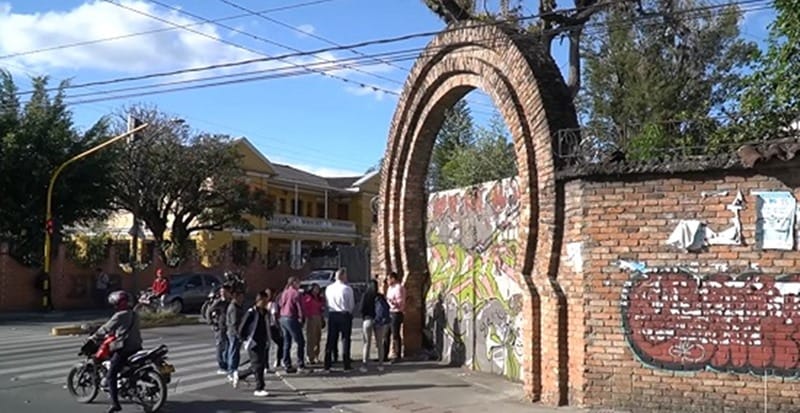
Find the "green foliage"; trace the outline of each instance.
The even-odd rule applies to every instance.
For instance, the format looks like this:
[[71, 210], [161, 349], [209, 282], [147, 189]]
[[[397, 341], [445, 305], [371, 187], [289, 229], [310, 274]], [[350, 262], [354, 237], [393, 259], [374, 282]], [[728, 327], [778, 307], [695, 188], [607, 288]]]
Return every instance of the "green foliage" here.
[[70, 257], [74, 262], [86, 268], [95, 267], [102, 263], [106, 259], [107, 251], [107, 246], [112, 238], [106, 233], [97, 235], [78, 235], [67, 243], [67, 250]]
[[428, 176], [428, 187], [436, 191], [452, 187], [443, 171], [446, 166], [461, 149], [471, 147], [474, 143], [475, 138], [473, 121], [470, 110], [465, 100], [460, 100], [451, 108], [446, 111], [444, 121], [437, 135], [432, 153]]
[[708, 144], [711, 136], [718, 140], [729, 136], [715, 132], [721, 125], [712, 117], [734, 111], [742, 83], [741, 71], [750, 65], [757, 50], [755, 44], [740, 39], [738, 26], [742, 15], [735, 6], [695, 12], [688, 19], [674, 16], [675, 9], [694, 9], [708, 4], [700, 0], [684, 0], [679, 2], [646, 1], [642, 4], [657, 16], [646, 20], [635, 21], [639, 12], [630, 6], [616, 5], [598, 16], [603, 32], [592, 38], [585, 50], [584, 86], [581, 97], [582, 115], [590, 127], [616, 132], [611, 136], [618, 141], [613, 143], [631, 156], [640, 159], [660, 155], [666, 149], [680, 147], [690, 151]]
[[776, 19], [770, 28], [770, 36], [767, 51], [760, 56], [757, 68], [747, 80], [747, 87], [742, 96], [742, 109], [745, 125], [753, 139], [770, 138], [779, 138], [789, 125], [800, 117], [800, 54], [800, 0], [774, 0], [774, 7], [777, 13]]
[[498, 117], [494, 117], [487, 128], [478, 127], [475, 133], [476, 139], [473, 144], [457, 148], [442, 169], [439, 183], [442, 189], [449, 189], [469, 186], [485, 182], [497, 180], [517, 175], [516, 159], [512, 143], [502, 119]]
[[133, 107], [117, 118], [116, 130], [124, 130], [128, 113], [151, 125], [134, 141], [130, 142], [121, 149], [114, 172], [115, 181], [116, 205], [120, 208], [136, 214], [148, 227], [159, 244], [164, 245], [167, 231], [169, 231], [170, 256], [164, 255], [165, 261], [174, 263], [186, 256], [190, 248], [189, 236], [196, 231], [232, 229], [251, 230], [252, 226], [246, 216], [269, 218], [273, 211], [273, 204], [264, 191], [250, 186], [240, 162], [242, 158], [234, 148], [235, 142], [227, 136], [193, 132], [185, 125], [176, 123], [167, 115], [153, 108]]
[[[0, 71], [0, 240], [10, 241], [12, 256], [29, 265], [38, 265], [42, 262], [44, 235], [46, 196], [51, 175], [58, 166], [70, 158], [94, 146], [108, 138], [106, 121], [101, 120], [84, 132], [80, 132], [73, 126], [72, 115], [64, 102], [64, 83], [60, 84], [54, 95], [48, 92], [48, 80], [45, 76], [32, 79], [33, 91], [24, 105], [12, 76], [8, 72]], [[68, 166], [55, 183], [53, 195], [53, 214], [57, 228], [56, 240], [64, 227], [106, 217], [112, 194], [111, 176], [107, 173], [113, 157], [112, 153], [102, 151]]]

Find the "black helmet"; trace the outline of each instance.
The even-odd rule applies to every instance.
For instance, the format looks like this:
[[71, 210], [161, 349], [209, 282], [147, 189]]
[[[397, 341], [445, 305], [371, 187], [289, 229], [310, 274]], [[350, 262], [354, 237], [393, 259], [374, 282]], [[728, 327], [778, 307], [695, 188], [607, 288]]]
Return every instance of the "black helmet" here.
[[122, 290], [118, 290], [113, 292], [109, 294], [108, 299], [108, 303], [116, 308], [120, 308], [127, 307], [130, 302], [130, 296], [127, 292]]

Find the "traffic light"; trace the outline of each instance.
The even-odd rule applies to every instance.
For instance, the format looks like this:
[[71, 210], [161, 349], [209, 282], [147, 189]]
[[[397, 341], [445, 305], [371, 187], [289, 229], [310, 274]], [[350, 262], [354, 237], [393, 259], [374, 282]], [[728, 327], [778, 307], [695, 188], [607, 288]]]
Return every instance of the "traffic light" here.
[[53, 219], [49, 219], [46, 221], [46, 225], [45, 227], [46, 231], [49, 235], [53, 235], [55, 228], [54, 220]]
[[[128, 131], [133, 130], [142, 125], [144, 121], [138, 119], [131, 115], [128, 115]], [[131, 144], [136, 142], [142, 138], [141, 131], [131, 135], [127, 139], [127, 144]]]

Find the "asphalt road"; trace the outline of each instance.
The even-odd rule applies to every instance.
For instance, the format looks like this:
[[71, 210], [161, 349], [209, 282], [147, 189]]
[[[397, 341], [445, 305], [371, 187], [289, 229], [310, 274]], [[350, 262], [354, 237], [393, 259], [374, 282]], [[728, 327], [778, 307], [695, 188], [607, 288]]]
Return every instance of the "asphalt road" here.
[[[204, 412], [225, 413], [264, 412], [332, 412], [331, 405], [312, 401], [292, 390], [276, 375], [268, 375], [267, 389], [272, 395], [267, 398], [257, 398], [252, 395], [254, 382], [243, 382], [238, 389], [233, 389], [222, 376], [217, 375], [212, 331], [207, 326], [199, 325], [152, 329], [143, 331], [145, 349], [164, 343], [170, 347], [169, 359], [177, 369], [169, 388], [168, 402], [162, 411], [175, 413]], [[70, 397], [65, 385], [67, 373], [72, 365], [82, 360], [76, 355], [84, 337], [53, 337], [48, 334], [53, 322], [44, 321], [0, 325], [0, 405], [3, 412], [27, 413], [56, 412], [65, 413], [106, 412], [108, 399], [102, 393], [95, 402], [89, 405], [79, 404]], [[125, 405], [123, 411], [142, 411], [137, 405]]]

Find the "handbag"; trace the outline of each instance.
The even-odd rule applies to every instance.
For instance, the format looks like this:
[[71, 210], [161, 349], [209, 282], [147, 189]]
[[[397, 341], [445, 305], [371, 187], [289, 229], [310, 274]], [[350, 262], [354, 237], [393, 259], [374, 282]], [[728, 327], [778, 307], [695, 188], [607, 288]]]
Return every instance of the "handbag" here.
[[[124, 347], [125, 341], [127, 338], [127, 333], [125, 337], [116, 337], [110, 342], [108, 347], [111, 352], [116, 352], [120, 350]], [[136, 313], [131, 311], [131, 317], [130, 322], [127, 329], [126, 328], [126, 333], [130, 331], [134, 324]]]

